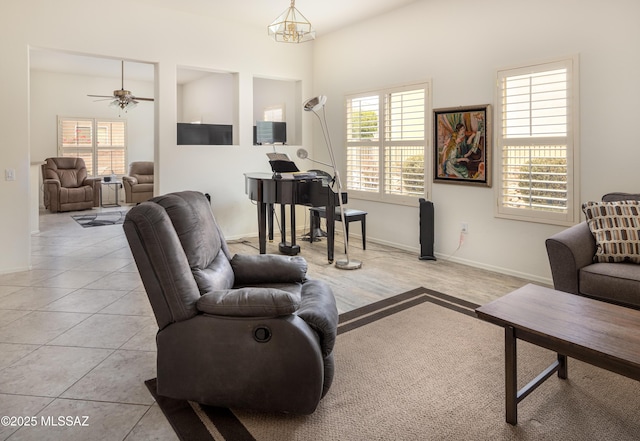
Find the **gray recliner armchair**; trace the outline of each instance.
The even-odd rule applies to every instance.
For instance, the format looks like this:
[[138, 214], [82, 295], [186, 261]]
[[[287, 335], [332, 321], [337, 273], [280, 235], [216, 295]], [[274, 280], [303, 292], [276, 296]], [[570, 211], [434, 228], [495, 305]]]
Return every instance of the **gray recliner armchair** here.
[[157, 393], [161, 395], [215, 406], [308, 414], [312, 413], [331, 385], [334, 371], [333, 354], [338, 315], [334, 296], [326, 283], [306, 278], [307, 265], [303, 258], [278, 255], [231, 255], [206, 197], [199, 192], [180, 192], [157, 197], [133, 207], [127, 214], [123, 227], [158, 323], [157, 344]]

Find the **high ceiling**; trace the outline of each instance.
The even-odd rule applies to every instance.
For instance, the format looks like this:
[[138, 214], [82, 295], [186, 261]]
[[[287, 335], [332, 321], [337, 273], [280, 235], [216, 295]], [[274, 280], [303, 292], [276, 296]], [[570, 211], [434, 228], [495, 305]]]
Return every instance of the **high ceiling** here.
[[[208, 15], [214, 17], [223, 17], [228, 20], [264, 29], [266, 35], [266, 26], [290, 6], [290, 0], [131, 0], [146, 5], [174, 10], [189, 14]], [[341, 28], [420, 0], [297, 0], [295, 6], [311, 23], [319, 37]], [[42, 50], [31, 50], [30, 62], [32, 69], [47, 71], [120, 78], [121, 74], [120, 60], [83, 56], [67, 53]], [[154, 70], [152, 64], [125, 62], [125, 79], [136, 80], [153, 81]], [[191, 80], [184, 71], [178, 79], [179, 84]]]
[[[137, 2], [184, 12], [219, 17], [225, 17], [225, 20], [232, 20], [266, 29], [267, 25], [289, 7], [291, 0], [140, 0], [133, 0]], [[299, 12], [303, 14], [316, 30], [318, 37], [359, 21], [376, 16], [418, 0], [297, 0], [295, 5]]]

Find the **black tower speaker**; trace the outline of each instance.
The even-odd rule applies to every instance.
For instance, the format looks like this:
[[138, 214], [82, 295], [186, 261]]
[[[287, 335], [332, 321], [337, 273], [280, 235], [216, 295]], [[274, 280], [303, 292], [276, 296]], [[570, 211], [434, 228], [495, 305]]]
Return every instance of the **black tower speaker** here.
[[421, 251], [420, 260], [436, 260], [434, 253], [434, 204], [430, 201], [425, 200], [424, 198], [419, 198], [420, 220], [420, 237]]

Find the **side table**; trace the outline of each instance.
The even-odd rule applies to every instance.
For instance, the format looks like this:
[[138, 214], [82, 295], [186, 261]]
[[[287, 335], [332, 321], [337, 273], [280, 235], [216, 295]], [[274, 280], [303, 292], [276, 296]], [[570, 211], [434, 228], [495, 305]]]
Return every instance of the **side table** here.
[[[101, 183], [100, 201], [101, 207], [120, 207], [118, 193], [119, 193], [119, 189], [122, 185], [122, 181], [117, 179], [106, 182], [103, 180]], [[114, 203], [109, 203], [105, 204], [103, 199], [104, 191], [105, 187], [108, 188], [113, 185], [115, 195], [115, 199]]]

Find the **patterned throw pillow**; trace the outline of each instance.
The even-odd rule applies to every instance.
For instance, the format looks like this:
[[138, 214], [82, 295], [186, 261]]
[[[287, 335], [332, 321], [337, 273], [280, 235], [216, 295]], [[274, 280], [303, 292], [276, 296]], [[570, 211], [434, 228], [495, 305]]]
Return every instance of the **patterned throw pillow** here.
[[591, 231], [596, 241], [597, 250], [593, 260], [597, 262], [632, 262], [640, 265], [640, 201], [630, 201], [602, 202], [586, 202], [582, 208]]

